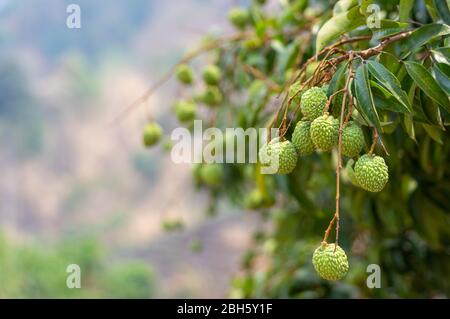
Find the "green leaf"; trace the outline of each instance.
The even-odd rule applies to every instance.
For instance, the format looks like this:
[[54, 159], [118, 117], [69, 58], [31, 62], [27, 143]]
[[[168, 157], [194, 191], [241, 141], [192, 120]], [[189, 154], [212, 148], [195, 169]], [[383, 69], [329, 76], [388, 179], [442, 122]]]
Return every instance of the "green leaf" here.
[[[436, 80], [443, 90], [443, 91], [447, 93], [448, 96], [450, 96], [450, 80], [449, 76], [444, 73], [438, 66], [439, 65], [436, 65], [432, 67], [432, 69], [433, 75]], [[450, 66], [446, 65], [441, 65], [441, 68], [447, 69], [449, 75], [450, 73]]]
[[409, 113], [411, 110], [411, 106], [408, 99], [406, 92], [401, 89], [401, 85], [397, 78], [386, 68], [380, 63], [374, 60], [372, 60], [367, 62], [369, 71], [372, 76], [379, 81], [380, 85], [386, 88], [406, 109]]
[[377, 108], [398, 113], [411, 113], [411, 111], [407, 109], [404, 105], [398, 102], [398, 100], [393, 97], [391, 93], [377, 83], [373, 81], [371, 81], [372, 92], [375, 104]]
[[410, 115], [405, 115], [404, 118], [404, 123], [405, 129], [408, 135], [412, 140], [416, 141], [415, 135], [415, 131], [413, 117]]
[[327, 21], [318, 32], [316, 42], [316, 51], [317, 53], [321, 50], [327, 45], [334, 40], [343, 34], [365, 24], [365, 17], [359, 13], [359, 6], [356, 6], [349, 11], [338, 14]]
[[447, 2], [443, 0], [434, 0], [434, 5], [438, 13], [442, 19], [445, 23], [450, 25], [450, 11]]
[[333, 15], [337, 15], [348, 11], [352, 8], [358, 5], [358, 0], [339, 0], [335, 5], [333, 9]]
[[402, 22], [406, 22], [408, 21], [410, 17], [410, 13], [414, 5], [414, 0], [400, 0], [399, 11], [399, 20]]
[[434, 59], [439, 63], [445, 63], [449, 65], [450, 65], [450, 47], [443, 47], [441, 48], [436, 48], [432, 50], [430, 50], [433, 55]]
[[441, 36], [445, 35], [450, 34], [450, 27], [446, 25], [442, 24], [429, 24], [421, 27], [413, 31], [411, 35], [402, 41], [401, 42], [401, 59], [405, 58], [410, 54], [417, 51], [421, 46], [427, 43], [433, 38], [437, 36]]
[[330, 82], [327, 94], [329, 96], [340, 89], [345, 85], [345, 75], [348, 62], [345, 63], [341, 63], [338, 67]]
[[423, 127], [429, 136], [435, 141], [440, 144], [443, 144], [442, 137], [442, 130], [437, 127], [432, 125], [422, 124]]
[[367, 65], [364, 63], [357, 68], [354, 82], [356, 98], [358, 102], [359, 110], [368, 123], [372, 126], [376, 127], [381, 134], [381, 128], [379, 119], [377, 111], [375, 105], [370, 85]]
[[439, 104], [443, 106], [447, 111], [450, 111], [450, 101], [447, 95], [441, 88], [436, 81], [431, 75], [429, 71], [419, 63], [412, 61], [407, 61], [404, 63], [408, 73], [422, 91], [428, 96]]

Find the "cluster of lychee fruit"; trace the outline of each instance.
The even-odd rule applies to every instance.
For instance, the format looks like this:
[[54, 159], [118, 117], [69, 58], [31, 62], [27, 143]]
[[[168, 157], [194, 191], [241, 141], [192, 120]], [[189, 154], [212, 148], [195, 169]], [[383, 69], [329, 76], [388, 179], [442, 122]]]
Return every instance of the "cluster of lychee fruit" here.
[[[299, 95], [299, 83], [293, 83], [288, 94], [292, 104], [299, 104], [303, 117], [295, 126], [291, 141], [275, 138], [260, 149], [259, 157], [262, 165], [272, 165], [271, 160], [278, 159], [278, 170], [274, 173], [283, 174], [289, 174], [297, 167], [298, 157], [310, 155], [317, 151], [328, 152], [338, 145], [340, 124], [338, 119], [329, 114], [326, 110], [328, 99], [327, 86], [311, 88]], [[365, 154], [358, 158], [354, 167], [349, 166], [349, 176], [354, 184], [370, 192], [378, 192], [382, 190], [388, 181], [388, 168], [383, 158], [372, 154]], [[349, 158], [357, 158], [365, 146], [365, 140], [362, 128], [355, 121], [349, 121], [343, 124], [342, 135], [342, 144], [341, 151], [343, 155]]]

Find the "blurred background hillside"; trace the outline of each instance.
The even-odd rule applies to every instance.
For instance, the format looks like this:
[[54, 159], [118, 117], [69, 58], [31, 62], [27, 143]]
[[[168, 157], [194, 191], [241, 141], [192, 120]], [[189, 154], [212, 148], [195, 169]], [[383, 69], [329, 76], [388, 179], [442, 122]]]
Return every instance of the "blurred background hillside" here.
[[[120, 122], [113, 121], [123, 108], [140, 94], [182, 56], [185, 47], [192, 48], [208, 31], [227, 32], [226, 12], [237, 1], [175, 0], [162, 1], [150, 0], [76, 0], [0, 0], [0, 297], [225, 297], [230, 278], [238, 271], [240, 257], [251, 239], [250, 232], [259, 222], [253, 214], [240, 214], [223, 204], [219, 216], [205, 220], [204, 214], [208, 207], [208, 195], [194, 189], [189, 165], [176, 165], [160, 149], [144, 150], [139, 139], [148, 111], [142, 107]], [[175, 82], [170, 82], [153, 96], [147, 108], [151, 108], [168, 133], [176, 125], [167, 115], [173, 95], [178, 89]], [[67, 290], [65, 266], [75, 262], [82, 267], [82, 290]], [[81, 8], [82, 29], [67, 29], [66, 24], [66, 6], [76, 2]], [[163, 229], [167, 229], [183, 226], [181, 230], [168, 232]]]

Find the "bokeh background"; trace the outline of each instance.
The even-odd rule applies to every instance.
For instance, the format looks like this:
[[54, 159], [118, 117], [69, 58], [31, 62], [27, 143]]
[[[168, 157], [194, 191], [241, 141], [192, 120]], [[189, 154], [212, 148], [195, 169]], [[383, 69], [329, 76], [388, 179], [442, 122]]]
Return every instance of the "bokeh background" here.
[[[170, 103], [181, 88], [171, 80], [153, 96], [150, 101], [119, 121], [117, 117], [128, 103], [140, 95], [208, 32], [228, 33], [226, 13], [233, 5], [247, 3], [228, 0], [134, 0], [130, 1], [114, 0], [0, 0], [0, 297], [56, 298], [67, 297], [227, 297], [230, 279], [239, 272], [239, 262], [251, 239], [251, 230], [262, 224], [255, 214], [236, 211], [225, 203], [220, 204], [216, 215], [212, 218], [204, 218], [209, 206], [207, 192], [194, 189], [189, 165], [173, 164], [161, 145], [151, 150], [143, 149], [140, 138], [149, 112], [154, 113], [167, 132], [177, 125], [169, 115]], [[80, 264], [82, 271], [82, 289], [66, 288], [66, 266], [72, 263]], [[66, 25], [66, 6], [76, 2], [81, 8], [82, 29], [68, 29]]]

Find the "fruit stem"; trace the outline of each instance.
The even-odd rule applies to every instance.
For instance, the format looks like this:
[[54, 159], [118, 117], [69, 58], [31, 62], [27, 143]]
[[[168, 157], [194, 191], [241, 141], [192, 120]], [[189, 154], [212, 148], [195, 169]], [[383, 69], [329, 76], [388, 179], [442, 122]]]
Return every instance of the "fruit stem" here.
[[[345, 116], [345, 106], [348, 98], [350, 105], [352, 102], [352, 98], [350, 95], [349, 89], [351, 82], [353, 78], [353, 73], [351, 61], [353, 58], [353, 54], [349, 55], [350, 62], [348, 65], [349, 70], [349, 74], [347, 79], [343, 90], [344, 94], [342, 102], [339, 126], [338, 145], [338, 161], [336, 167], [336, 182], [335, 213], [326, 231], [325, 230], [324, 242], [327, 242], [328, 237], [334, 222], [336, 222], [335, 249], [338, 245], [339, 238], [340, 216], [340, 174], [342, 167], [342, 139], [343, 129], [352, 114]], [[349, 106], [349, 113], [351, 112], [351, 108]]]

